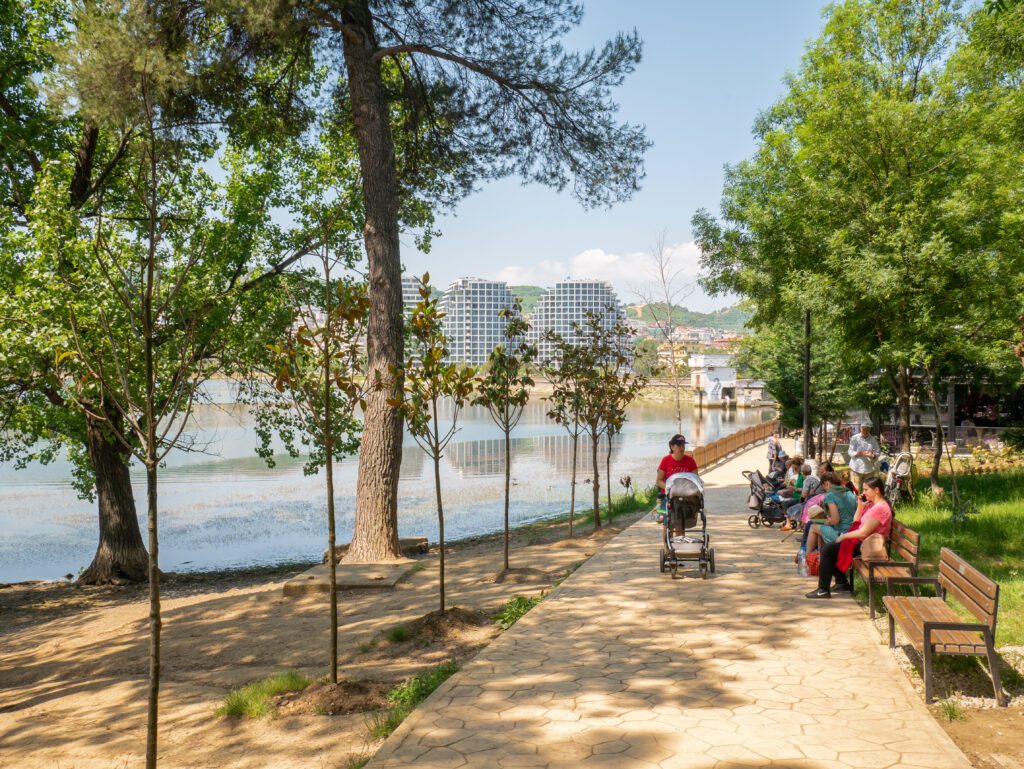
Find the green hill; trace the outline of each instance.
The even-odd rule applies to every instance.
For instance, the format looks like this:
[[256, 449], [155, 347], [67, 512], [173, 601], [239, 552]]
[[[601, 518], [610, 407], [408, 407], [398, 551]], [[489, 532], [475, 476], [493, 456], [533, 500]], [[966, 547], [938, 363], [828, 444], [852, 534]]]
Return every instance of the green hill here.
[[[699, 328], [713, 328], [736, 332], [743, 331], [746, 322], [752, 315], [736, 306], [708, 313], [704, 313], [677, 306], [673, 308], [672, 317], [674, 325], [681, 325]], [[661, 303], [652, 305], [632, 305], [627, 308], [627, 315], [632, 318], [639, 318], [646, 321], [654, 321], [656, 314], [659, 319], [664, 317], [665, 305]]]
[[538, 286], [526, 285], [521, 285], [517, 286], [508, 286], [514, 297], [518, 297], [522, 301], [523, 313], [531, 313], [539, 299], [546, 289]]

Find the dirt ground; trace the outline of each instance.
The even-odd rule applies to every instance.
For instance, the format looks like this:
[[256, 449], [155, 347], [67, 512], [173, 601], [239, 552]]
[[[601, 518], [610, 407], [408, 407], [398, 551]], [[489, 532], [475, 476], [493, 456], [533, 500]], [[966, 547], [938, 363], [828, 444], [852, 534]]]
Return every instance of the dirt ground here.
[[[309, 714], [309, 707], [283, 705], [274, 719], [252, 720], [216, 717], [214, 712], [230, 689], [290, 668], [317, 680], [328, 670], [329, 633], [326, 594], [283, 598], [281, 585], [311, 563], [238, 572], [168, 576], [164, 587], [160, 751], [161, 766], [193, 769], [344, 768], [378, 747], [367, 735], [367, 712], [346, 712], [342, 701], [331, 716]], [[140, 766], [143, 760], [148, 662], [147, 595], [143, 587], [80, 588], [49, 584], [0, 587], [0, 768], [9, 769], [116, 769]], [[449, 628], [416, 621], [438, 608], [436, 552], [422, 558], [424, 566], [392, 590], [343, 591], [339, 596], [340, 674], [368, 707], [379, 704], [386, 690], [408, 676], [449, 659], [463, 660], [472, 656], [500, 631], [492, 624], [457, 623]], [[514, 594], [534, 595], [550, 587], [637, 517], [617, 518], [614, 526], [568, 540], [566, 526], [551, 524], [516, 532], [509, 576], [496, 580], [501, 563], [500, 538], [485, 538], [450, 547], [447, 560], [449, 604], [492, 614]], [[406, 625], [409, 639], [395, 644], [387, 639], [387, 630]]]

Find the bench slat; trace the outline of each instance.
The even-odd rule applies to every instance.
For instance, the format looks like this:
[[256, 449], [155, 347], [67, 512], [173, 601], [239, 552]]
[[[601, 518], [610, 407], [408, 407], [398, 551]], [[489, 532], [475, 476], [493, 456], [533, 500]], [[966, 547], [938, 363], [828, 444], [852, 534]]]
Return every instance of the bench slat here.
[[[961, 622], [960, 618], [953, 611], [941, 598], [925, 598], [898, 596], [885, 596], [884, 604], [913, 646], [923, 650], [925, 622]], [[979, 635], [968, 631], [946, 630], [937, 630], [932, 633], [931, 639], [936, 652], [960, 654], [984, 654], [986, 648]]]
[[996, 601], [987, 597], [973, 585], [961, 579], [959, 574], [946, 562], [940, 563], [939, 578], [944, 589], [953, 594], [958, 601], [981, 621], [987, 624], [991, 624], [996, 606]]
[[984, 597], [994, 601], [998, 595], [998, 584], [979, 571], [950, 549], [943, 547], [940, 554], [940, 569], [943, 564], [948, 566], [951, 574], [955, 574], [955, 578], [963, 581], [971, 585], [981, 593]]

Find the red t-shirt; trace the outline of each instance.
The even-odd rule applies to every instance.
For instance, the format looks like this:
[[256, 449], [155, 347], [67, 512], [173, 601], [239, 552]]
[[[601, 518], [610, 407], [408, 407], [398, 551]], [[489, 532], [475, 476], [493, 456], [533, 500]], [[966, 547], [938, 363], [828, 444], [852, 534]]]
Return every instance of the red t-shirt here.
[[697, 473], [698, 469], [697, 465], [693, 457], [689, 455], [684, 455], [682, 459], [677, 461], [671, 454], [667, 454], [661, 461], [658, 469], [664, 472], [666, 479], [675, 473], [684, 472]]

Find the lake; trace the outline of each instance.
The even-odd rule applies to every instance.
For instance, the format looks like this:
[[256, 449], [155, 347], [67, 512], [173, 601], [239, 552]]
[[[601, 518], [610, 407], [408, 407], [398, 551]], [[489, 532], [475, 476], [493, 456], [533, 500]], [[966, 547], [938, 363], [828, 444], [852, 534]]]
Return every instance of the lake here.
[[[253, 453], [256, 442], [251, 418], [244, 407], [227, 402], [197, 407], [193, 432], [203, 453], [172, 453], [160, 475], [161, 568], [168, 571], [204, 570], [319, 559], [326, 547], [326, 507], [323, 475], [304, 476], [301, 461], [282, 456], [272, 469]], [[20, 470], [0, 465], [0, 582], [54, 578], [77, 573], [91, 561], [97, 542], [96, 504], [80, 500], [70, 486], [71, 468], [66, 461], [44, 467], [36, 465]], [[502, 530], [504, 442], [486, 411], [476, 407], [463, 411], [458, 431], [441, 464], [446, 514], [446, 536], [451, 540]], [[531, 401], [513, 437], [511, 522], [521, 523], [568, 513], [572, 456], [570, 436], [546, 418], [546, 401]], [[651, 484], [674, 429], [674, 411], [670, 404], [641, 403], [631, 406], [623, 433], [614, 439], [612, 451], [613, 494], [623, 493], [618, 479], [628, 473], [640, 487]], [[425, 536], [436, 542], [437, 526], [431, 465], [410, 436], [406, 435], [399, 492], [399, 524], [401, 536]], [[684, 433], [691, 442], [706, 443], [773, 417], [772, 409], [706, 410], [699, 419], [688, 406], [683, 418]], [[338, 542], [348, 542], [352, 532], [357, 461], [353, 456], [335, 465]], [[584, 510], [590, 497], [589, 445], [581, 441], [576, 510]], [[132, 469], [137, 509], [144, 518], [145, 490], [142, 468]], [[602, 500], [604, 496], [604, 456], [602, 452]]]

